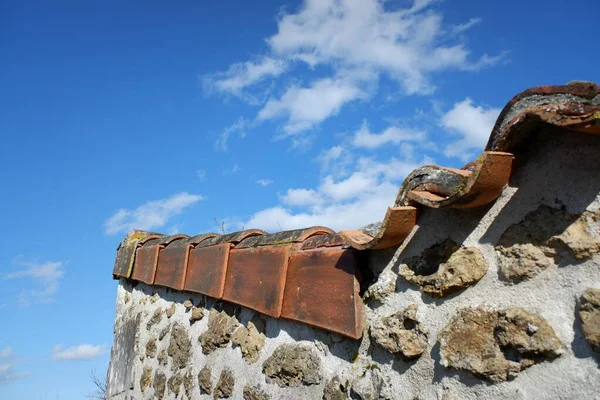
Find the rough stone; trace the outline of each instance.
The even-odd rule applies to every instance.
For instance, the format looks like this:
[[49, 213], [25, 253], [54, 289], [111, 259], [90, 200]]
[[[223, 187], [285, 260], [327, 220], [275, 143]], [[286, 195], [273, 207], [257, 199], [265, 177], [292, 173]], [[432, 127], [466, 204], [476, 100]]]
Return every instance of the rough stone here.
[[235, 383], [235, 379], [232, 372], [228, 369], [224, 369], [221, 373], [218, 381], [215, 387], [213, 395], [215, 399], [220, 398], [228, 398], [232, 395]]
[[166, 349], [162, 349], [158, 356], [158, 360], [160, 365], [162, 366], [166, 366], [168, 362], [168, 358]]
[[267, 377], [267, 382], [272, 382], [276, 383], [281, 387], [319, 384], [321, 381], [321, 363], [317, 353], [312, 346], [301, 344], [285, 344], [278, 347], [273, 353], [263, 364], [263, 372]]
[[258, 361], [260, 350], [264, 347], [266, 336], [259, 332], [252, 321], [248, 321], [247, 327], [241, 326], [232, 334], [232, 342], [237, 345], [240, 346], [243, 358], [247, 360], [250, 364]]
[[177, 396], [179, 394], [181, 387], [182, 382], [183, 384], [183, 378], [181, 374], [178, 373], [173, 375], [168, 379], [167, 385], [169, 389], [169, 391], [173, 393]]
[[190, 310], [193, 306], [193, 305], [192, 301], [188, 299], [184, 301], [183, 306], [187, 309], [185, 310]]
[[476, 376], [496, 382], [512, 379], [521, 371], [536, 363], [557, 357], [564, 352], [563, 346], [550, 325], [539, 316], [519, 308], [512, 308], [501, 310], [493, 310], [486, 307], [460, 309], [449, 323], [439, 334], [441, 362], [444, 366], [468, 371]]
[[341, 383], [339, 377], [335, 376], [326, 384], [323, 395], [323, 400], [344, 400], [348, 399], [348, 395], [346, 386]]
[[410, 305], [405, 309], [388, 316], [376, 319], [370, 328], [371, 336], [377, 344], [390, 352], [394, 354], [400, 354], [406, 359], [410, 359], [418, 357], [427, 349], [428, 337], [422, 328], [420, 322], [416, 320], [417, 305]]
[[161, 297], [157, 294], [159, 293], [154, 293], [149, 299], [150, 303], [153, 304]]
[[424, 251], [422, 255], [411, 258], [399, 266], [399, 274], [407, 281], [418, 285], [423, 292], [435, 297], [443, 297], [450, 293], [472, 286], [484, 276], [488, 268], [484, 258], [478, 248], [467, 248], [460, 246], [449, 239]]
[[164, 397], [166, 386], [166, 380], [167, 382], [166, 375], [162, 372], [158, 370], [155, 373], [153, 381], [154, 397], [158, 399], [162, 399]]
[[193, 307], [191, 311], [191, 314], [189, 319], [190, 323], [191, 324], [193, 324], [197, 321], [201, 320], [204, 316], [205, 315], [204, 312], [203, 308], [195, 307]]
[[130, 299], [130, 297], [129, 293], [125, 293], [124, 298], [124, 302], [125, 304], [129, 303]]
[[586, 339], [594, 352], [600, 354], [600, 289], [587, 289], [581, 297], [580, 303], [579, 314], [582, 321], [582, 328]]
[[157, 308], [154, 313], [150, 320], [148, 322], [146, 326], [147, 330], [150, 330], [154, 325], [158, 324], [162, 320], [163, 312], [162, 308]]
[[176, 304], [174, 303], [172, 303], [170, 307], [166, 310], [166, 314], [167, 318], [171, 318], [174, 314], [176, 310]]
[[157, 350], [156, 340], [154, 338], [150, 338], [146, 344], [146, 356], [152, 358], [154, 358], [156, 356]]
[[212, 373], [211, 369], [207, 366], [206, 366], [199, 372], [198, 377], [198, 381], [201, 393], [210, 394], [212, 390]]
[[518, 282], [532, 278], [551, 266], [558, 265], [563, 259], [572, 258], [579, 260], [587, 260], [600, 251], [600, 222], [598, 213], [586, 212], [580, 215], [570, 214], [562, 210], [543, 205], [534, 211], [527, 214], [522, 221], [510, 227], [505, 231], [496, 247], [499, 257], [500, 270], [505, 277], [511, 281]]
[[183, 369], [188, 363], [190, 357], [191, 343], [186, 328], [179, 324], [177, 324], [172, 327], [170, 341], [168, 349], [168, 354], [172, 359], [172, 369]]
[[396, 288], [397, 275], [393, 272], [390, 269], [381, 273], [376, 283], [369, 287], [364, 296], [365, 299], [371, 299], [379, 301], [382, 301], [384, 297], [390, 294], [395, 292]]
[[189, 370], [185, 375], [183, 379], [183, 384], [186, 396], [188, 399], [192, 400], [193, 393], [194, 379], [193, 375]]
[[352, 383], [350, 392], [353, 399], [366, 400], [391, 400], [393, 397], [390, 392], [390, 386], [389, 377], [384, 374], [383, 375], [377, 366], [373, 368], [368, 368], [363, 375]]
[[243, 390], [243, 399], [246, 400], [270, 400], [270, 397], [258, 386], [252, 386], [246, 385]]
[[162, 341], [166, 335], [170, 332], [171, 327], [170, 323], [169, 325], [166, 325], [160, 332], [158, 337], [159, 341]]
[[230, 340], [232, 333], [238, 325], [238, 320], [234, 317], [230, 317], [224, 312], [218, 312], [212, 309], [209, 315], [208, 329], [198, 337], [204, 354], [209, 354], [218, 348], [226, 347], [227, 344]]
[[150, 385], [152, 381], [152, 368], [148, 367], [144, 367], [144, 369], [142, 375], [140, 379], [140, 388], [142, 392], [143, 393]]

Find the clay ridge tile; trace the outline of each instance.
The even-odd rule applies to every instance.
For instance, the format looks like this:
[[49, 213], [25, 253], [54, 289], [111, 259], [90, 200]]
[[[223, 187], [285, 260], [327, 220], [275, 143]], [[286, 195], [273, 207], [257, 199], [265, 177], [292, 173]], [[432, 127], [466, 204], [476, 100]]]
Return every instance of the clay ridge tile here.
[[243, 240], [236, 245], [236, 248], [246, 248], [270, 245], [304, 242], [307, 239], [314, 236], [329, 234], [335, 233], [331, 229], [320, 226], [308, 227], [310, 228], [291, 230], [278, 232], [261, 236], [255, 236], [249, 237]]
[[262, 236], [268, 233], [264, 231], [259, 229], [249, 229], [245, 230], [214, 237], [203, 241], [199, 243], [196, 247], [204, 247], [224, 243], [231, 243], [236, 244], [240, 242], [246, 238], [256, 236]]

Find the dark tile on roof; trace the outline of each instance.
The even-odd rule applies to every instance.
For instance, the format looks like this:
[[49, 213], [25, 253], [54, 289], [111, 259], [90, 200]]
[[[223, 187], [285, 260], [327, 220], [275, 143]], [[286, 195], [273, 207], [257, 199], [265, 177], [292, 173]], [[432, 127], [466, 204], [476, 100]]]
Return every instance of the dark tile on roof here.
[[119, 245], [117, 251], [117, 255], [113, 271], [113, 277], [118, 278], [129, 278], [131, 275], [137, 248], [143, 243], [148, 240], [161, 237], [161, 235], [152, 232], [148, 232], [137, 230], [132, 230]]
[[335, 233], [313, 236], [307, 239], [302, 243], [301, 250], [306, 250], [318, 248], [323, 247], [332, 247], [341, 246], [345, 244], [344, 240], [339, 234]]
[[310, 228], [291, 230], [278, 232], [261, 236], [255, 236], [246, 238], [236, 245], [236, 248], [245, 248], [281, 244], [302, 242], [312, 236], [330, 234], [334, 232], [331, 229], [320, 226], [308, 227]]
[[201, 234], [188, 238], [187, 242], [192, 245], [195, 246], [202, 242], [206, 240], [215, 238], [219, 236], [217, 233], [203, 233], [205, 234]]
[[222, 243], [231, 243], [236, 244], [249, 237], [257, 236], [261, 236], [267, 234], [265, 231], [258, 229], [249, 229], [214, 237], [203, 241], [195, 247], [204, 247]]

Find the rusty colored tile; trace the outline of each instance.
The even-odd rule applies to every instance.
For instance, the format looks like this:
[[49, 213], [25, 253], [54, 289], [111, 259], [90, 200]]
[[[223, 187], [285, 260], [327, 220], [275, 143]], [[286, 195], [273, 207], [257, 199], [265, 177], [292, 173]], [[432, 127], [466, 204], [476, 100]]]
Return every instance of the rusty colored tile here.
[[281, 317], [297, 321], [344, 335], [358, 340], [362, 335], [365, 324], [364, 306], [359, 294], [359, 284], [356, 274], [357, 266], [353, 249], [330, 249], [324, 248], [319, 250], [298, 252], [291, 254], [289, 262]]
[[251, 229], [247, 230], [236, 232], [215, 237], [201, 242], [195, 247], [204, 247], [211, 246], [216, 244], [225, 243], [231, 243], [236, 244], [249, 237], [265, 235], [266, 233], [265, 231], [258, 229]]
[[226, 300], [252, 309], [275, 318], [280, 317], [288, 260], [290, 249], [286, 246], [266, 246], [257, 248], [245, 249], [231, 249], [229, 256], [229, 263], [227, 269], [225, 286], [222, 298]]
[[305, 250], [323, 247], [332, 247], [341, 246], [345, 244], [344, 239], [340, 235], [336, 233], [314, 236], [313, 236], [305, 240], [302, 244], [301, 249]]
[[206, 247], [196, 248], [192, 248], [190, 252], [186, 277], [184, 286], [184, 290], [192, 292], [199, 293], [219, 299], [222, 297], [224, 288], [230, 248], [234, 245], [228, 243]]
[[138, 281], [151, 285], [154, 283], [159, 252], [163, 245], [158, 244], [159, 240], [157, 239], [152, 240], [148, 241], [142, 246], [137, 249], [133, 271], [131, 278]]
[[321, 235], [332, 234], [332, 230], [328, 228], [320, 226], [315, 226], [308, 228], [284, 231], [266, 235], [249, 237], [243, 240], [238, 245], [237, 243], [236, 248], [246, 248], [270, 245], [277, 245], [281, 244], [302, 242], [310, 237]]
[[185, 282], [187, 267], [189, 252], [191, 247], [184, 238], [179, 238], [171, 242], [168, 246], [161, 248], [159, 253], [154, 284], [167, 287], [178, 290], [182, 290]]
[[417, 214], [417, 208], [408, 206], [406, 207], [390, 207], [387, 211], [381, 226], [377, 234], [373, 237], [361, 231], [356, 230], [340, 232], [340, 236], [352, 247], [359, 250], [376, 249], [383, 249], [398, 246], [410, 233], [416, 224]]
[[130, 278], [132, 273], [137, 248], [146, 241], [155, 238], [161, 237], [161, 235], [150, 232], [148, 232], [137, 230], [132, 230], [123, 240], [119, 245], [117, 249], [117, 254], [113, 271], [113, 279], [126, 278]]

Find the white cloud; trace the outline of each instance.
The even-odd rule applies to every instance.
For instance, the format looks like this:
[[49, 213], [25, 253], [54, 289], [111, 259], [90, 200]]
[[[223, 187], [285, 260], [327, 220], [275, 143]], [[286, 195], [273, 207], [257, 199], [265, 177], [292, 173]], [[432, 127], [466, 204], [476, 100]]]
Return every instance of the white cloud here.
[[113, 235], [119, 233], [126, 233], [133, 229], [151, 230], [165, 226], [170, 218], [180, 214], [188, 207], [203, 199], [203, 196], [199, 195], [190, 194], [186, 192], [182, 192], [160, 200], [149, 201], [134, 209], [119, 209], [109, 218], [104, 222], [105, 232], [108, 235]]
[[249, 125], [246, 120], [241, 116], [237, 121], [222, 131], [219, 136], [215, 142], [214, 146], [215, 150], [226, 151], [228, 150], [229, 139], [232, 134], [237, 132], [239, 137], [241, 138], [245, 137], [247, 129]]
[[283, 130], [288, 134], [295, 134], [309, 129], [331, 116], [337, 114], [343, 105], [354, 100], [365, 97], [365, 93], [351, 82], [339, 79], [332, 79], [326, 78], [315, 82], [308, 88], [291, 87], [278, 99], [270, 99], [260, 111], [257, 116], [257, 120], [266, 120], [284, 117], [288, 119]]
[[0, 384], [4, 384], [12, 382], [16, 380], [26, 378], [31, 374], [28, 372], [14, 372], [14, 354], [11, 347], [0, 348]]
[[255, 182], [258, 184], [264, 187], [265, 187], [273, 183], [274, 182], [270, 179], [259, 179]]
[[76, 346], [64, 348], [62, 345], [57, 345], [53, 348], [52, 353], [52, 358], [55, 360], [88, 360], [102, 356], [105, 352], [105, 345], [97, 345], [84, 344]]
[[275, 78], [285, 72], [287, 66], [285, 61], [268, 57], [264, 57], [257, 61], [250, 61], [232, 64], [227, 71], [205, 76], [203, 80], [205, 87], [208, 91], [215, 90], [221, 93], [231, 94], [239, 96], [242, 96], [242, 90], [252, 85], [269, 78]]
[[302, 206], [318, 204], [322, 202], [321, 195], [316, 191], [312, 189], [288, 189], [285, 195], [280, 197], [282, 202], [287, 205], [292, 206]]
[[454, 35], [460, 34], [466, 31], [472, 27], [482, 22], [481, 18], [471, 18], [468, 22], [461, 24], [456, 25], [452, 27], [451, 33]]
[[463, 161], [467, 161], [473, 157], [473, 150], [479, 151], [483, 150], [491, 132], [494, 124], [501, 110], [496, 108], [486, 108], [482, 106], [475, 106], [470, 98], [454, 104], [453, 108], [443, 115], [440, 122], [443, 127], [454, 136], [458, 136], [460, 138], [444, 147], [444, 154], [449, 157], [456, 157]]
[[54, 301], [54, 297], [59, 289], [59, 282], [64, 274], [64, 262], [47, 262], [43, 263], [33, 262], [28, 262], [20, 260], [16, 260], [12, 263], [21, 269], [4, 275], [3, 278], [7, 280], [23, 278], [30, 278], [35, 288], [21, 292], [19, 299], [21, 306], [28, 306], [34, 303], [46, 303]]
[[355, 132], [352, 142], [354, 146], [369, 149], [374, 149], [382, 146], [386, 144], [393, 144], [398, 145], [403, 142], [416, 141], [423, 141], [426, 136], [424, 132], [410, 130], [408, 129], [404, 129], [394, 126], [389, 127], [382, 132], [378, 134], [370, 132], [367, 122], [364, 122], [360, 129]]
[[234, 166], [230, 169], [226, 169], [221, 172], [225, 175], [234, 174], [240, 171], [241, 171], [241, 166], [240, 168], [238, 164], [234, 164]]

